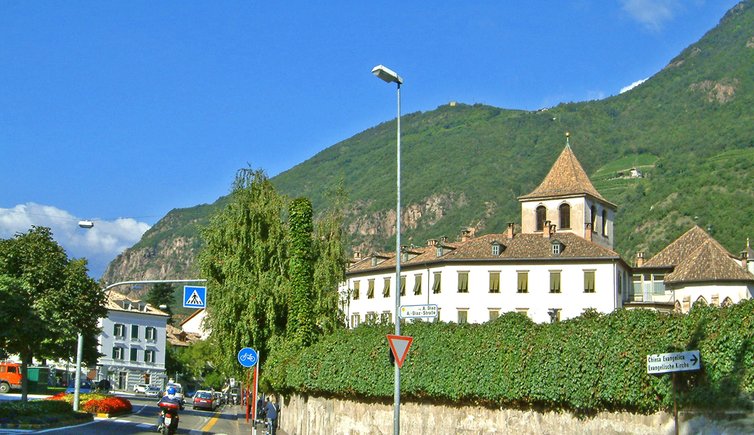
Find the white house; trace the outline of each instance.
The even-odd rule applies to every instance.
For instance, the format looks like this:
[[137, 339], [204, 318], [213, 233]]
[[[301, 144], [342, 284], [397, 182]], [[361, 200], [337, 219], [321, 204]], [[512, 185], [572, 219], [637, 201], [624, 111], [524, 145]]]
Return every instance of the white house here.
[[179, 325], [181, 330], [187, 333], [198, 335], [203, 340], [207, 339], [211, 331], [207, 327], [205, 320], [207, 317], [207, 313], [205, 309], [198, 309], [184, 319]]
[[131, 390], [135, 384], [141, 383], [164, 386], [167, 378], [165, 366], [166, 346], [166, 326], [169, 315], [140, 300], [130, 298], [110, 289], [106, 302], [108, 312], [107, 317], [100, 319], [101, 332], [98, 338], [98, 350], [103, 356], [99, 360], [97, 370], [97, 380], [108, 379], [116, 390]]
[[[521, 196], [521, 231], [517, 233], [515, 224], [509, 223], [506, 232], [474, 237], [474, 231], [466, 231], [460, 241], [430, 240], [426, 247], [402, 247], [400, 290], [402, 305], [435, 304], [439, 307], [439, 321], [479, 323], [496, 318], [502, 313], [514, 311], [524, 313], [538, 323], [577, 317], [590, 308], [605, 314], [623, 306], [631, 280], [631, 269], [613, 249], [613, 224], [616, 206], [603, 198], [594, 187], [570, 148], [567, 145], [541, 184], [530, 194]], [[367, 258], [356, 258], [346, 274], [346, 281], [340, 288], [345, 313], [352, 328], [364, 321], [392, 322], [395, 317], [395, 255], [375, 253]]]

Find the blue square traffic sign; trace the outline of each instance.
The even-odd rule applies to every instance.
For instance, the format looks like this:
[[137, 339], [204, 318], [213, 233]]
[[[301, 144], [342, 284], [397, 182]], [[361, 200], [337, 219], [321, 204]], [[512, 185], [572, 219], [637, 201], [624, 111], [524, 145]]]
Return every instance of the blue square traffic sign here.
[[183, 307], [188, 308], [206, 308], [206, 287], [190, 286], [184, 286]]

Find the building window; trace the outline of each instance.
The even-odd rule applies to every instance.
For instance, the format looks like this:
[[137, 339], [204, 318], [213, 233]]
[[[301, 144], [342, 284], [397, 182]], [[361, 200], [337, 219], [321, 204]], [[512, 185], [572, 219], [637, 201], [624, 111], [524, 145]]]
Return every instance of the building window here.
[[113, 333], [114, 337], [118, 338], [122, 338], [121, 339], [125, 337], [125, 325], [123, 324], [115, 323], [114, 326]]
[[608, 232], [608, 214], [606, 209], [602, 209], [602, 220], [601, 224], [602, 230], [602, 235], [607, 238]]
[[584, 293], [595, 293], [595, 270], [584, 270]]
[[406, 294], [406, 276], [404, 275], [399, 279], [401, 279], [400, 288], [400, 294], [401, 296], [405, 296]]
[[496, 319], [500, 316], [500, 310], [498, 309], [489, 309], [489, 319], [490, 321], [494, 321]]
[[561, 229], [570, 229], [570, 215], [571, 209], [569, 204], [564, 203], [560, 205], [559, 210], [559, 225]]
[[368, 324], [373, 324], [377, 322], [378, 317], [377, 313], [373, 312], [367, 312], [365, 316], [365, 322]]
[[465, 271], [466, 272], [458, 272], [458, 293], [468, 293], [468, 284], [469, 272]]
[[561, 293], [561, 271], [550, 271], [550, 293]]
[[560, 317], [561, 309], [559, 308], [553, 308], [548, 310], [548, 313], [550, 317], [550, 322], [553, 323], [558, 322], [560, 321]]
[[596, 231], [595, 227], [596, 217], [596, 208], [593, 204], [590, 208], [590, 219], [592, 233]]
[[415, 274], [415, 278], [413, 291], [414, 295], [421, 295], [422, 291], [422, 275], [420, 274]]
[[441, 272], [434, 272], [433, 274], [434, 278], [433, 287], [433, 293], [437, 294], [441, 292]]
[[520, 293], [528, 293], [528, 271], [518, 271], [517, 274], [517, 292]]
[[138, 341], [139, 337], [139, 329], [138, 325], [131, 325], [131, 340], [134, 341]]
[[354, 300], [358, 300], [360, 295], [360, 281], [354, 281], [353, 284], [353, 298]]
[[389, 311], [384, 311], [383, 313], [382, 311], [380, 318], [380, 322], [383, 324], [388, 324], [392, 323], [392, 313]]
[[356, 328], [360, 323], [360, 315], [357, 313], [355, 313], [351, 315], [351, 328]]
[[113, 350], [113, 359], [116, 360], [123, 360], [124, 358], [124, 348], [120, 347], [114, 347]]
[[374, 294], [375, 280], [373, 279], [369, 279], [368, 282], [368, 291], [367, 295], [368, 299], [370, 299], [374, 298]]
[[389, 297], [390, 295], [390, 278], [384, 278], [383, 297]]
[[153, 350], [146, 350], [145, 352], [144, 361], [151, 364], [155, 363], [155, 351]]
[[562, 246], [559, 242], [555, 241], [557, 242], [553, 242], [551, 246], [551, 251], [553, 255], [558, 256], [560, 255]]
[[500, 272], [496, 271], [492, 272], [489, 272], [489, 292], [492, 293], [499, 293], [500, 291]]
[[468, 309], [459, 309], [457, 314], [458, 324], [464, 324], [468, 323]]
[[492, 246], [492, 256], [499, 256], [501, 252], [501, 245], [498, 243], [494, 243], [490, 246]]
[[437, 257], [441, 257], [443, 254], [443, 246], [437, 246], [436, 249], [436, 255]]
[[544, 224], [546, 220], [546, 208], [543, 206], [538, 206], [536, 209], [536, 231], [543, 231], [544, 227]]
[[138, 349], [134, 348], [131, 348], [130, 351], [130, 361], [132, 361], [134, 362], [138, 360]]
[[147, 342], [155, 342], [156, 340], [156, 328], [152, 327], [147, 327], [145, 331], [145, 338]]
[[528, 308], [516, 308], [516, 312], [520, 314], [522, 314], [528, 317]]

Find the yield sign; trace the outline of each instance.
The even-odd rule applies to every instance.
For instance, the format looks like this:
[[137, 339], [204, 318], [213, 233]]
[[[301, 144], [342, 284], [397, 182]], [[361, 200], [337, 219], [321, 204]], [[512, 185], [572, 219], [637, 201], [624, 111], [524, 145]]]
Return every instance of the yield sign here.
[[404, 361], [407, 355], [409, 348], [412, 343], [413, 339], [412, 337], [395, 335], [387, 335], [389, 342], [390, 347], [392, 351], [394, 357], [399, 368], [401, 368]]

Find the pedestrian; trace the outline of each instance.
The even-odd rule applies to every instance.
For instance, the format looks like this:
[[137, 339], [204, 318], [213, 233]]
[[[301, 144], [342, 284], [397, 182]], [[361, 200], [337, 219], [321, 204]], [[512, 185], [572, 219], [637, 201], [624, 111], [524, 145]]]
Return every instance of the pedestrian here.
[[265, 418], [265, 403], [264, 396], [260, 394], [257, 401], [256, 408], [256, 416], [255, 418], [259, 420], [264, 420]]
[[270, 430], [271, 435], [275, 435], [276, 433], [278, 418], [279, 407], [277, 405], [273, 396], [269, 396], [265, 405], [265, 410], [266, 418], [270, 425]]

